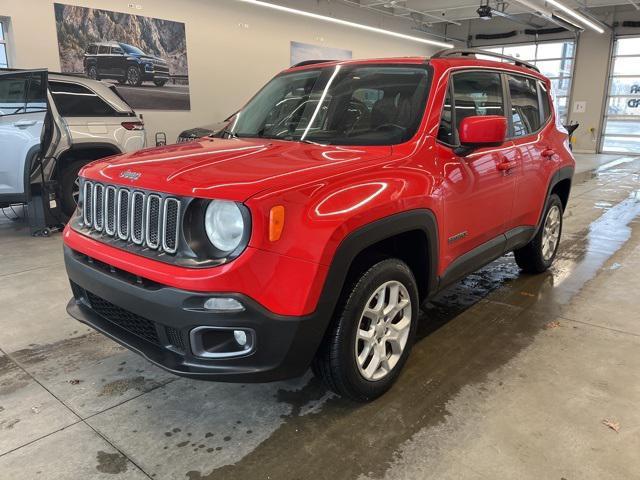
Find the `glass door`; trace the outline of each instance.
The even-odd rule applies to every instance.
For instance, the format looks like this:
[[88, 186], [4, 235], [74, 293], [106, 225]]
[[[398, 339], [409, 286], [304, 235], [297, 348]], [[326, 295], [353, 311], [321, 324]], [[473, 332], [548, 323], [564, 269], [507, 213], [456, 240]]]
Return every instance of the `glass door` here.
[[640, 154], [640, 37], [621, 37], [616, 39], [609, 80], [609, 90], [605, 112], [601, 151], [607, 153], [623, 153]]

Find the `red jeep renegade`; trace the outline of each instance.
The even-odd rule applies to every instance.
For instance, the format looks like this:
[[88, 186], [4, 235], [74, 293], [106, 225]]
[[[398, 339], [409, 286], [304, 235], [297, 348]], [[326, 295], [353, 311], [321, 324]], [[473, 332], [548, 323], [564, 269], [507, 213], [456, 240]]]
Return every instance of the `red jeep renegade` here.
[[65, 260], [74, 296], [67, 308], [71, 315], [175, 374], [216, 381], [261, 382], [300, 376], [311, 366], [334, 392], [360, 401], [370, 400], [385, 392], [399, 375], [414, 341], [420, 304], [437, 292], [511, 250], [524, 272], [543, 272], [556, 256], [574, 168], [565, 130], [557, 124], [549, 94], [550, 83], [534, 66], [505, 56], [496, 61], [480, 59], [473, 50], [448, 50], [427, 58], [403, 58], [350, 61], [305, 62], [276, 75], [232, 120], [218, 137], [136, 152], [93, 163], [81, 170], [81, 193], [77, 213], [64, 230]]

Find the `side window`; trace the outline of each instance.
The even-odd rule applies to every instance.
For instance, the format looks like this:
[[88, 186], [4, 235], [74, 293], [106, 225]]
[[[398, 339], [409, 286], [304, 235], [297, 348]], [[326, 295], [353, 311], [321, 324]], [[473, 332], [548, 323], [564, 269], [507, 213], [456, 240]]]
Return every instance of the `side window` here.
[[453, 128], [453, 108], [451, 98], [451, 89], [448, 87], [445, 98], [438, 134], [438, 140], [449, 145], [454, 145], [456, 141]]
[[115, 116], [116, 114], [113, 108], [92, 91], [78, 84], [62, 82], [50, 82], [50, 88], [53, 99], [60, 114], [65, 117]]
[[511, 101], [511, 114], [514, 133], [515, 137], [527, 135], [538, 130], [541, 125], [540, 109], [537, 84], [536, 80], [528, 77], [520, 76], [508, 75], [508, 82]]
[[0, 114], [5, 115], [9, 115], [19, 113], [24, 113], [24, 109], [26, 100], [26, 92], [28, 81], [28, 75], [24, 74], [18, 74], [14, 75], [6, 75], [0, 76]]
[[26, 113], [42, 112], [47, 110], [47, 104], [46, 91], [47, 87], [46, 76], [48, 74], [44, 73], [32, 73], [28, 88], [25, 109]]
[[97, 45], [90, 45], [87, 50], [87, 52], [89, 55], [93, 55], [97, 54], [98, 49]]
[[475, 71], [467, 72], [455, 73], [453, 76], [453, 88], [455, 116], [455, 139], [461, 122], [464, 118], [472, 116], [499, 115], [504, 116], [504, 107], [502, 83], [500, 74], [491, 72]]
[[549, 92], [546, 87], [544, 83], [539, 81], [538, 84], [539, 88], [542, 111], [543, 124], [547, 121], [551, 115], [551, 104]]
[[124, 52], [123, 51], [120, 47], [112, 47], [111, 50], [111, 54], [122, 55], [123, 55]]
[[98, 54], [109, 54], [109, 50], [110, 50], [108, 46], [99, 46], [98, 50]]

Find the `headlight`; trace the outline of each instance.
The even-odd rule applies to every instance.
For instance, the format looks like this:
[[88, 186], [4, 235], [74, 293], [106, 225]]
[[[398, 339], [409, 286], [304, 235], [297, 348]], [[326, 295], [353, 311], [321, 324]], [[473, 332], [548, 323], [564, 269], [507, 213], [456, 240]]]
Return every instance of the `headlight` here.
[[233, 252], [240, 244], [243, 238], [245, 230], [245, 222], [241, 211], [239, 207], [235, 202], [229, 201], [214, 200], [209, 203], [205, 213], [205, 230], [208, 238], [215, 248], [223, 252]]

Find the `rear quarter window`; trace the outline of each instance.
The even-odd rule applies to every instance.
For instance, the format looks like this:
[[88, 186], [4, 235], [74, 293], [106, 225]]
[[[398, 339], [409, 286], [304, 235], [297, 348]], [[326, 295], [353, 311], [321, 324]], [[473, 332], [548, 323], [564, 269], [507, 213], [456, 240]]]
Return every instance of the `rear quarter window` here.
[[65, 117], [93, 117], [118, 116], [118, 113], [108, 104], [92, 91], [85, 87], [76, 83], [58, 82], [49, 82], [52, 97], [60, 114]]

